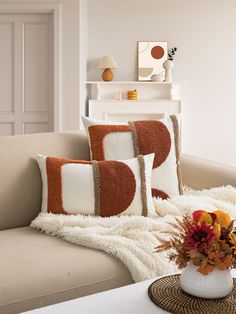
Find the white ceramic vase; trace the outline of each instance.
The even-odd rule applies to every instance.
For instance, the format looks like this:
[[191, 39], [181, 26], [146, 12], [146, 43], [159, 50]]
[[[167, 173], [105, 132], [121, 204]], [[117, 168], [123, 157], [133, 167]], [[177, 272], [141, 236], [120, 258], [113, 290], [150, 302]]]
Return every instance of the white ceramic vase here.
[[190, 263], [189, 263], [182, 273], [180, 277], [180, 284], [182, 289], [187, 293], [194, 296], [204, 298], [221, 298], [226, 296], [232, 291], [233, 287], [233, 279], [231, 274], [229, 270], [222, 271], [217, 269], [215, 269], [207, 275], [204, 275], [197, 271], [197, 267]]
[[174, 63], [170, 60], [166, 60], [163, 64], [163, 66], [165, 70], [165, 82], [172, 82], [173, 80], [172, 74], [172, 70], [174, 67]]

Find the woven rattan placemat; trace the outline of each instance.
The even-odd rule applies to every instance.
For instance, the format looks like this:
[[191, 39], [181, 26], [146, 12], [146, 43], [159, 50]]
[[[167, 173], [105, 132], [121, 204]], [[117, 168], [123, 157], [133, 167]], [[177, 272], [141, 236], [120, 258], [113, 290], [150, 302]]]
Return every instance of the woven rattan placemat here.
[[158, 279], [150, 285], [148, 289], [148, 293], [152, 301], [161, 308], [171, 313], [178, 314], [236, 314], [236, 279], [234, 279], [234, 289], [227, 297], [219, 299], [205, 299], [194, 297], [185, 293], [180, 286], [179, 279], [180, 275], [172, 275], [164, 277]]

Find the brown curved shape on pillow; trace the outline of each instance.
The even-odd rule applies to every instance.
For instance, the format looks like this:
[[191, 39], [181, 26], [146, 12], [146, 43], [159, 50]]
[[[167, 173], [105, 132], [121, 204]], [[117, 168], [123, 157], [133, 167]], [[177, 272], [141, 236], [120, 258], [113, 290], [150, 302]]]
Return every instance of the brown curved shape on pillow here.
[[155, 198], [160, 197], [162, 199], [168, 199], [169, 197], [166, 193], [160, 190], [153, 188], [152, 189], [152, 197], [157, 197]]
[[134, 146], [135, 154], [139, 154], [144, 155], [152, 153], [155, 153], [155, 156], [153, 165], [153, 169], [158, 167], [165, 161], [168, 156], [170, 152], [171, 146], [171, 138], [170, 133], [167, 127], [161, 121], [151, 120], [145, 121], [139, 121], [129, 122], [130, 127], [131, 125]]
[[105, 159], [103, 145], [103, 141], [105, 136], [110, 133], [117, 132], [130, 132], [132, 128], [128, 125], [93, 125], [88, 128], [90, 139], [91, 150], [92, 154], [91, 159], [95, 160], [100, 161]]
[[[136, 182], [135, 177], [133, 173], [129, 167], [125, 164], [121, 162], [115, 161], [102, 161], [98, 163], [99, 175], [99, 184], [100, 196], [100, 207], [99, 214], [103, 217], [117, 215], [121, 213], [127, 209], [132, 202], [134, 198], [136, 190]], [[110, 178], [113, 178], [112, 182]]]
[[68, 163], [81, 164], [91, 164], [91, 162], [89, 161], [81, 161], [83, 160], [78, 161], [66, 159], [50, 157], [46, 157], [46, 166], [48, 185], [48, 201], [47, 212], [50, 212], [54, 214], [69, 214], [64, 210], [63, 206], [62, 195], [62, 184], [61, 169], [63, 165]]

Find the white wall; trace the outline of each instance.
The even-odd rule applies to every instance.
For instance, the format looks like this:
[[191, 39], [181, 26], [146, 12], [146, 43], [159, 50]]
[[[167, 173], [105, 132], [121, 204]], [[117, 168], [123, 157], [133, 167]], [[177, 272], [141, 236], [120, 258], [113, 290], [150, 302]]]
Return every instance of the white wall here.
[[236, 102], [235, 98], [236, 72], [236, 37], [234, 33], [236, 26], [236, 0], [223, 1], [213, 0], [171, 0], [167, 1], [159, 0], [89, 0], [89, 24], [88, 79], [93, 80], [100, 79], [100, 74], [96, 69], [97, 60], [104, 55], [113, 55], [119, 66], [115, 79], [120, 80], [137, 80], [137, 40], [165, 40], [169, 42], [169, 46], [177, 46], [179, 50], [175, 60], [174, 80], [180, 83], [183, 103], [183, 130], [182, 147], [184, 152], [236, 166]]
[[61, 66], [61, 90], [62, 94], [61, 129], [63, 131], [77, 129], [79, 128], [79, 99], [80, 95], [79, 76], [78, 72], [79, 70], [79, 11], [78, 0], [60, 0], [61, 6]]
[[62, 4], [61, 8], [62, 20], [62, 36], [61, 40], [62, 56], [62, 80], [61, 84], [62, 96], [62, 131], [82, 129], [82, 123], [80, 119], [80, 116], [85, 114], [86, 91], [85, 84], [87, 77], [87, 70], [86, 66], [87, 60], [87, 48], [88, 44], [87, 31], [88, 15], [87, 8], [88, 0], [58, 0]]

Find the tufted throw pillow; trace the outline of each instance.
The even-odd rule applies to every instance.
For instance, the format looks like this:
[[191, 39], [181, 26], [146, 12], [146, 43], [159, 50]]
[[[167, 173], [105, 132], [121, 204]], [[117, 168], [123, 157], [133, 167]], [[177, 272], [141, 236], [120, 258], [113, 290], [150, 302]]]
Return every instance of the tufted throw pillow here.
[[116, 123], [104, 120], [97, 120], [85, 117], [82, 117], [85, 128], [89, 139], [91, 159], [96, 160], [109, 160], [126, 159], [134, 157], [140, 154], [143, 155], [155, 153], [152, 175], [152, 196], [166, 199], [173, 196], [182, 194], [183, 190], [182, 188], [181, 175], [179, 161], [179, 123], [175, 115], [159, 120], [153, 120], [133, 121], [126, 124]]
[[74, 214], [97, 215], [104, 217], [123, 214], [130, 215], [141, 215], [146, 216], [154, 211], [151, 193], [151, 177], [154, 154], [150, 154], [145, 156], [140, 155], [136, 158], [120, 161], [94, 161], [70, 160], [59, 158], [38, 155], [37, 159], [41, 172], [43, 188], [42, 193], [42, 211], [57, 214]]

